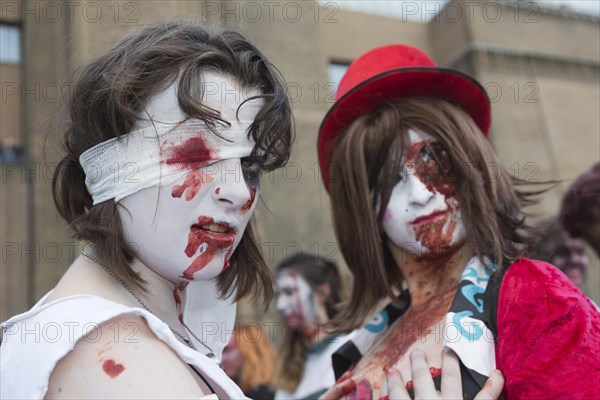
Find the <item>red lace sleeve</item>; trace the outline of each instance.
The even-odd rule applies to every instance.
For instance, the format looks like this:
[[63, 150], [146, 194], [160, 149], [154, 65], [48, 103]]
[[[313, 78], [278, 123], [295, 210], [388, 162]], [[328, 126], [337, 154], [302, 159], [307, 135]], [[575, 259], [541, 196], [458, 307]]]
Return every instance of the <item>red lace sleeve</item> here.
[[600, 314], [589, 300], [579, 291], [561, 271], [547, 263], [526, 259], [518, 259], [507, 271], [500, 290], [498, 305], [498, 332], [497, 365], [505, 377], [505, 396], [509, 399], [600, 399]]

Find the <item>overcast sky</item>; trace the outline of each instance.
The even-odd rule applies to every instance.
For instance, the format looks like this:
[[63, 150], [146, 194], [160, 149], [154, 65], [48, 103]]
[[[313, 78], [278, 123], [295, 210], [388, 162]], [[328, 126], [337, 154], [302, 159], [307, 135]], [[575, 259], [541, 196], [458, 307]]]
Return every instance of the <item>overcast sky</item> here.
[[[337, 3], [342, 8], [363, 12], [425, 22], [430, 19], [435, 15], [435, 10], [439, 10], [447, 0], [319, 0], [325, 5], [328, 3]], [[543, 6], [554, 7], [563, 7], [600, 17], [600, 0], [538, 0], [536, 2]], [[515, 0], [515, 2], [520, 1], [526, 5], [533, 1]]]

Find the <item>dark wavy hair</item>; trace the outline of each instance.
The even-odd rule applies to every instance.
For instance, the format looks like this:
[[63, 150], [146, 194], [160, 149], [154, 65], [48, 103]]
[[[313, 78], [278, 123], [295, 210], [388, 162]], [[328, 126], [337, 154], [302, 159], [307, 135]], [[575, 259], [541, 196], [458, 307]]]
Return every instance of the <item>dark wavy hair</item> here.
[[[180, 107], [188, 117], [202, 120], [210, 126], [226, 123], [215, 110], [202, 105], [202, 71], [214, 71], [232, 76], [243, 88], [257, 88], [265, 101], [250, 128], [250, 134], [256, 143], [252, 156], [258, 153], [265, 158], [260, 168], [265, 172], [283, 166], [288, 160], [293, 139], [293, 123], [290, 104], [282, 77], [261, 52], [242, 35], [234, 31], [203, 27], [190, 22], [179, 21], [148, 26], [127, 37], [106, 53], [94, 59], [80, 71], [76, 86], [66, 105], [65, 125], [62, 141], [66, 153], [55, 170], [52, 187], [54, 202], [59, 212], [74, 231], [74, 237], [92, 244], [101, 259], [122, 279], [144, 289], [144, 281], [129, 267], [135, 254], [132, 248], [125, 242], [116, 204], [112, 199], [93, 206], [92, 198], [86, 189], [84, 172], [78, 160], [84, 151], [102, 142], [129, 132], [139, 120], [143, 119], [143, 110], [150, 98], [178, 81], [178, 99]], [[230, 261], [232, 266], [219, 275], [218, 284], [223, 297], [230, 295], [235, 289], [235, 300], [251, 295], [270, 301], [273, 295], [272, 276], [264, 260], [250, 222]]]
[[591, 169], [578, 177], [569, 188], [563, 199], [560, 212], [560, 219], [564, 228], [572, 237], [581, 237], [589, 243], [594, 249], [597, 255], [600, 257], [600, 162], [594, 165]]

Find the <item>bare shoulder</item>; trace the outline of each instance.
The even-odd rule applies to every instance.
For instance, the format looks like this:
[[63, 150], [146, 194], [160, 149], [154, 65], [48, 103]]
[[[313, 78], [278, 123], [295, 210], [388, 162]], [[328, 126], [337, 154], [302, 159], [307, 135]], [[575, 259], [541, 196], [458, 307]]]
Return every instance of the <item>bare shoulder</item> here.
[[199, 384], [189, 368], [168, 345], [158, 339], [152, 332], [143, 318], [129, 314], [106, 321], [85, 337], [78, 341], [74, 349], [57, 364], [51, 375], [46, 398], [197, 398], [210, 393], [203, 385]]

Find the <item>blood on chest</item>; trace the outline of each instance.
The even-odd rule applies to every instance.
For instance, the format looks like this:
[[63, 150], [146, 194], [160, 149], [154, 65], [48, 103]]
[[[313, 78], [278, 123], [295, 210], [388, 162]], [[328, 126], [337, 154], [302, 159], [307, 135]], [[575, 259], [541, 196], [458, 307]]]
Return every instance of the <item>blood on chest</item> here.
[[354, 369], [353, 378], [354, 382], [362, 382], [370, 385], [372, 398], [378, 398], [388, 392], [385, 387], [386, 377], [386, 371], [393, 367], [400, 371], [404, 382], [408, 383], [412, 381], [411, 365], [409, 355], [414, 349], [419, 349], [425, 352], [429, 366], [432, 372], [438, 373], [441, 366], [441, 360], [444, 341], [444, 327], [447, 308], [436, 304], [428, 304], [418, 309], [410, 309], [390, 327], [374, 345], [368, 353], [363, 356]]

